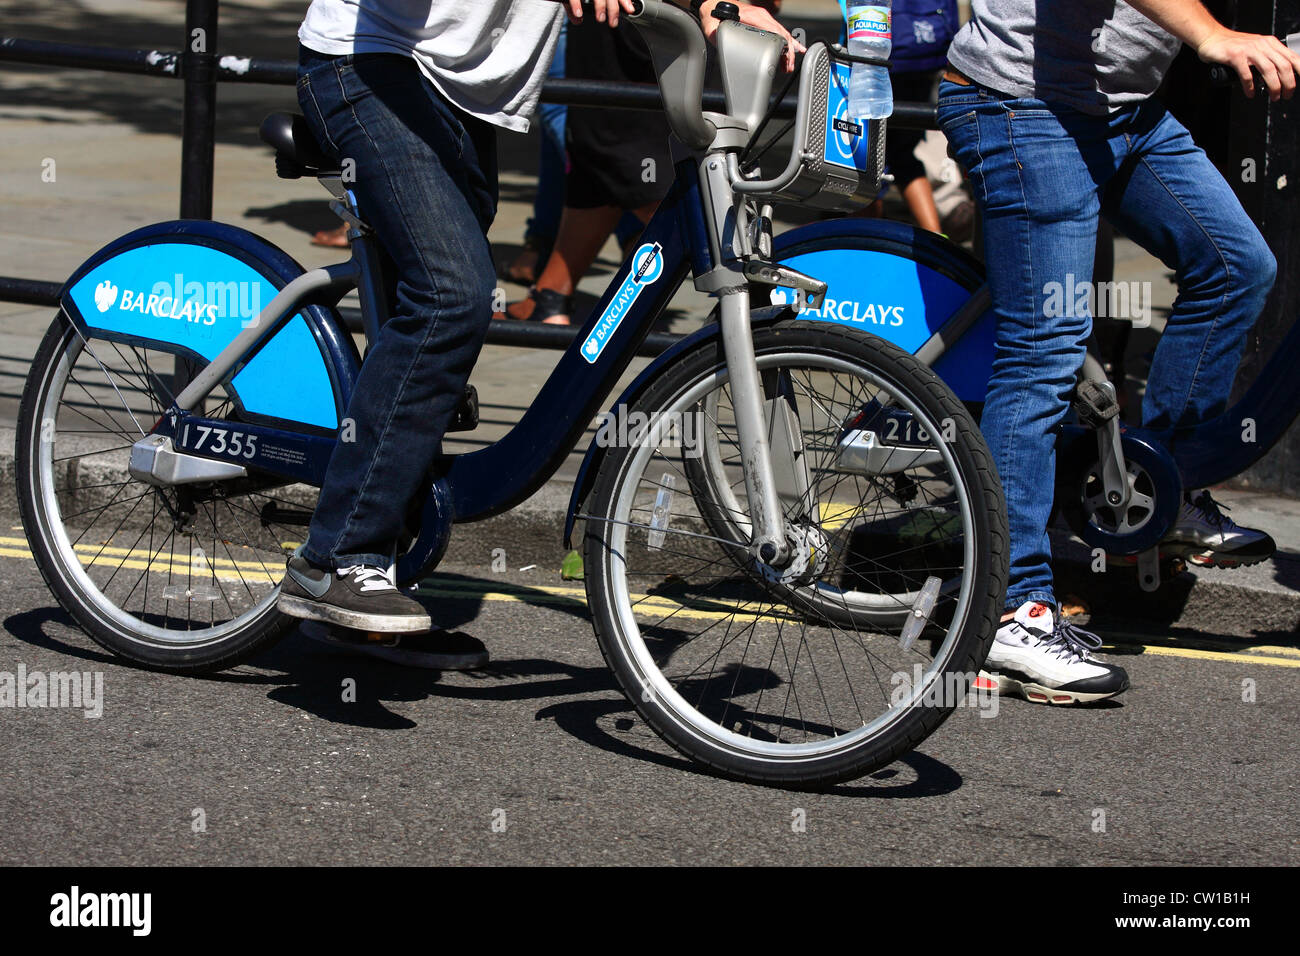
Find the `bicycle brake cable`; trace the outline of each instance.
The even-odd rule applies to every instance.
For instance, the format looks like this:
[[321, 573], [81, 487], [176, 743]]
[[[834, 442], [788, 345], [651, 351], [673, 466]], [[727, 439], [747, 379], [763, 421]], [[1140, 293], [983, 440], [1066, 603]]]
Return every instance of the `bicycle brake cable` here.
[[793, 126], [793, 119], [757, 153], [753, 152], [755, 145], [773, 117], [777, 108], [783, 103], [792, 85], [799, 74], [799, 70], [792, 70], [780, 92], [770, 105], [740, 157], [740, 168], [747, 172], [752, 168], [752, 164], [770, 149], [773, 144]]

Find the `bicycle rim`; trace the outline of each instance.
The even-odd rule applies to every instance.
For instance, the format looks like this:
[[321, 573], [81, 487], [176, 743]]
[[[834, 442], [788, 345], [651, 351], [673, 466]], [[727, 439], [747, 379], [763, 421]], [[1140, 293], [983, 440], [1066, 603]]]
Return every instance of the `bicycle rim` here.
[[[286, 552], [296, 546], [316, 500], [315, 488], [278, 485], [252, 477], [218, 485], [157, 487], [135, 480], [127, 470], [131, 444], [149, 431], [172, 403], [174, 355], [145, 346], [82, 336], [69, 324], [55, 357], [43, 371], [35, 417], [26, 438], [33, 444], [29, 465], [38, 534], [48, 568], [75, 596], [74, 615], [85, 615], [125, 640], [155, 647], [192, 650], [241, 636], [273, 615]], [[205, 416], [231, 419], [239, 414], [234, 400], [220, 389], [208, 399]]]
[[[626, 455], [608, 511], [604, 555], [614, 627], [646, 700], [654, 700], [685, 735], [738, 756], [771, 761], [800, 761], [832, 756], [881, 737], [921, 705], [953, 706], [952, 698], [936, 695], [973, 613], [976, 556], [972, 506], [978, 498], [942, 436], [943, 424], [895, 383], [862, 364], [811, 351], [758, 354], [759, 373], [783, 368], [796, 385], [805, 450], [818, 493], [815, 522], [828, 556], [819, 581], [858, 580], [842, 593], [871, 593], [858, 586], [873, 573], [884, 583], [871, 590], [905, 617], [928, 579], [938, 577], [941, 587], [929, 615], [931, 626], [908, 647], [884, 628], [846, 627], [806, 613], [796, 595], [814, 584], [766, 585], [747, 550], [747, 521], [733, 521], [734, 535], [718, 536], [691, 495], [681, 466], [683, 451], [653, 432]], [[835, 464], [838, 434], [857, 411], [872, 400], [909, 412], [931, 437], [931, 462], [907, 471], [916, 507], [898, 500], [896, 478], [847, 473]], [[671, 420], [701, 414], [711, 392], [729, 393], [725, 369], [719, 368], [688, 386], [659, 410]], [[918, 517], [931, 528], [947, 528], [945, 540], [918, 545], [898, 533], [900, 526]], [[863, 554], [863, 536], [896, 541], [893, 549]], [[721, 434], [734, 433], [734, 422], [719, 419], [708, 423]], [[929, 567], [918, 556], [939, 555]], [[936, 509], [952, 520], [934, 521]], [[672, 494], [665, 512], [665, 489]]]

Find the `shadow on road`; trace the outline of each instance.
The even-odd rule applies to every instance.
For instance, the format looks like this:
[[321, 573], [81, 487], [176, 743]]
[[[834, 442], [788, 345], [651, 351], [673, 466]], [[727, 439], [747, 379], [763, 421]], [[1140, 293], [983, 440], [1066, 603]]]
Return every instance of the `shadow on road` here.
[[[482, 671], [465, 673], [473, 684], [448, 684], [437, 671], [398, 667], [380, 661], [335, 651], [294, 631], [252, 660], [255, 671], [242, 666], [227, 672], [186, 678], [220, 683], [272, 685], [268, 699], [334, 723], [376, 730], [413, 730], [418, 722], [389, 708], [386, 703], [419, 701], [431, 696], [478, 701], [537, 701], [542, 703], [533, 720], [553, 720], [557, 727], [580, 741], [614, 755], [682, 772], [712, 776], [710, 771], [666, 749], [642, 724], [606, 666], [587, 667], [533, 657], [495, 661]], [[936, 796], [954, 792], [963, 784], [961, 775], [945, 763], [915, 751], [858, 782], [829, 788], [826, 792], [849, 797], [899, 799]], [[90, 640], [61, 608], [46, 607], [14, 614], [4, 620], [5, 630], [25, 643], [99, 665], [136, 666], [99, 649], [63, 639], [56, 631], [69, 629], [86, 641]], [[454, 617], [471, 622], [477, 615], [478, 601], [461, 602]], [[559, 608], [586, 620], [585, 606], [574, 600]], [[766, 682], [757, 670], [746, 680]], [[345, 690], [356, 698], [345, 700]]]

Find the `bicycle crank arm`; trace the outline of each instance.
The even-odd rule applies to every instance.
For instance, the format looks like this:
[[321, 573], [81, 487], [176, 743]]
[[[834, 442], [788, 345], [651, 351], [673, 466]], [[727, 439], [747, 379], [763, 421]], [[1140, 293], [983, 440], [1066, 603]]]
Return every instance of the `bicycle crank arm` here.
[[780, 264], [751, 259], [745, 263], [744, 274], [751, 281], [772, 286], [793, 288], [804, 300], [806, 306], [815, 309], [820, 309], [828, 288], [827, 283]]

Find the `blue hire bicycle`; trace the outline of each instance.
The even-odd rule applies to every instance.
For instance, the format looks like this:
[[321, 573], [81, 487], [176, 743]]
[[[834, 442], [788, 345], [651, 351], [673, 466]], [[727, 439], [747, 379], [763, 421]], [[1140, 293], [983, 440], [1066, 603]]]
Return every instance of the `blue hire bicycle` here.
[[[1121, 423], [1116, 391], [1092, 349], [1086, 357], [1073, 395], [1071, 420], [1058, 433], [1054, 504], [1072, 532], [1092, 548], [1137, 567], [1139, 585], [1150, 592], [1186, 555], [1159, 546], [1178, 515], [1184, 488], [1210, 487], [1240, 474], [1268, 452], [1300, 414], [1300, 379], [1287, 370], [1300, 352], [1300, 324], [1295, 325], [1241, 398], [1214, 419], [1177, 432], [1170, 444], [1139, 427]], [[861, 219], [834, 219], [791, 230], [775, 237], [773, 258], [784, 266], [822, 277], [829, 283], [823, 302], [804, 308], [794, 287], [754, 290], [772, 303], [799, 306], [799, 317], [861, 330], [884, 338], [934, 370], [976, 416], [982, 407], [993, 362], [996, 324], [982, 261], [943, 237], [896, 222]]]
[[[741, 175], [738, 158], [765, 115], [784, 42], [719, 10], [718, 52], [728, 93], [726, 114], [701, 112], [705, 42], [697, 20], [669, 4], [645, 0], [631, 19], [649, 41], [671, 127], [684, 149], [668, 196], [517, 427], [491, 447], [437, 461], [422, 499], [411, 503], [397, 566], [401, 583], [417, 583], [439, 564], [452, 524], [486, 518], [519, 504], [548, 480], [599, 411], [608, 410], [574, 487], [564, 538], [581, 522], [588, 602], [602, 653], [637, 712], [672, 746], [716, 771], [749, 781], [810, 786], [858, 776], [897, 758], [926, 738], [962, 699], [992, 640], [1007, 573], [1005, 507], [986, 447], [967, 409], [937, 375], [903, 350], [861, 330], [798, 318], [789, 307], [750, 308], [750, 286], [792, 289], [810, 309], [825, 305], [825, 283], [774, 262], [768, 203], [786, 200], [847, 209], [877, 192], [884, 123], [854, 124], [843, 113], [844, 54], [819, 43], [804, 57], [798, 111], [818, 141], [800, 144], [778, 176]], [[348, 436], [346, 412], [361, 360], [335, 309], [342, 295], [358, 289], [367, 340], [380, 336], [388, 308], [378, 246], [334, 158], [323, 154], [297, 116], [277, 113], [262, 126], [282, 176], [318, 176], [351, 232], [350, 260], [309, 272], [257, 235], [206, 220], [158, 223], [127, 234], [95, 254], [65, 284], [60, 310], [36, 355], [22, 400], [17, 448], [20, 505], [31, 548], [53, 594], [97, 642], [126, 659], [174, 673], [228, 668], [294, 627], [275, 607], [285, 560], [308, 525], [333, 447]], [[609, 406], [619, 375], [689, 272], [697, 289], [717, 299], [715, 321], [661, 355]], [[468, 394], [456, 427], [473, 428], [476, 406]]]

